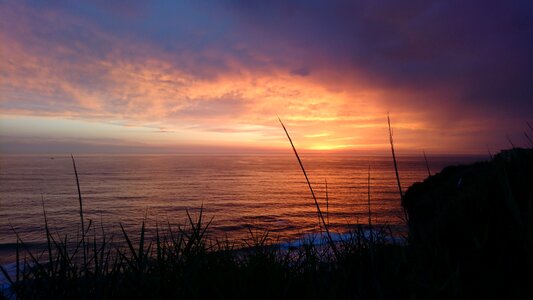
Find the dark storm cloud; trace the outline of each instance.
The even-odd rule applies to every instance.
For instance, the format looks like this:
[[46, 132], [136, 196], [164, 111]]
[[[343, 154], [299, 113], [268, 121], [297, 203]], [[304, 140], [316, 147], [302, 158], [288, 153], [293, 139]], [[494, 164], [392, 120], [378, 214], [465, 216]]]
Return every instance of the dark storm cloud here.
[[260, 47], [263, 37], [277, 45], [294, 50], [290, 59], [315, 64], [314, 68], [336, 68], [346, 74], [357, 73], [370, 84], [387, 88], [437, 91], [436, 101], [440, 101], [438, 93], [451, 102], [456, 102], [460, 105], [507, 110], [514, 106], [513, 112], [533, 111], [533, 2], [529, 1], [300, 1], [241, 1], [229, 5], [245, 26], [258, 33], [254, 43]]

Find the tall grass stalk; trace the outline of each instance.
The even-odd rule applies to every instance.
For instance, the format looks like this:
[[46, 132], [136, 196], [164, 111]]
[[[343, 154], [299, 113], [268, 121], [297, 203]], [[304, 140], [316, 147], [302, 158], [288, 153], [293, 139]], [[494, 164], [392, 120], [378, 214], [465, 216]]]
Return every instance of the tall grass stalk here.
[[330, 226], [329, 213], [329, 201], [328, 188], [327, 179], [325, 179], [325, 191], [326, 209], [326, 217], [328, 226]]
[[524, 131], [524, 134], [526, 138], [528, 141], [528, 143], [529, 147], [533, 147], [533, 141], [529, 136], [526, 131], [525, 133]]
[[19, 282], [20, 278], [20, 251], [19, 242], [17, 238], [16, 245], [16, 281]]
[[339, 256], [337, 249], [329, 231], [328, 227], [324, 218], [318, 202], [305, 169], [297, 151], [287, 130], [281, 119], [278, 117], [280, 123], [285, 132], [294, 152], [302, 171], [304, 175], [309, 188], [313, 199], [316, 206], [317, 211], [322, 222], [325, 228], [326, 233], [332, 250], [336, 258], [340, 257]]
[[512, 148], [513, 149], [517, 148], [516, 147], [514, 143], [512, 141], [509, 136], [506, 136], [507, 141], [508, 141]]
[[76, 166], [75, 160], [72, 154], [71, 153], [72, 164], [73, 162], [73, 167], [75, 175], [78, 194], [79, 206], [79, 213], [81, 222], [81, 226], [82, 230], [81, 229], [82, 237], [83, 259], [85, 269], [87, 266], [87, 253], [86, 249], [85, 232], [84, 220], [83, 211], [83, 204], [80, 186], [79, 182], [79, 178]]
[[47, 242], [48, 255], [49, 261], [49, 267], [51, 268], [53, 260], [52, 254], [51, 239], [51, 235], [49, 229], [48, 221], [45, 208], [44, 199], [43, 195], [41, 193], [41, 198], [43, 214], [45, 223], [45, 230]]
[[[393, 131], [391, 127], [391, 123], [389, 114], [387, 114], [388, 127], [389, 133], [389, 139], [394, 166], [397, 183], [399, 193], [401, 202], [403, 206], [403, 194], [400, 179], [398, 170], [397, 163], [394, 146], [393, 135]], [[403, 208], [405, 221], [408, 223], [409, 220], [408, 217], [407, 211], [405, 207], [403, 207]]]
[[368, 170], [368, 179], [367, 184], [368, 208], [368, 224], [371, 230], [372, 223], [371, 220], [371, 193], [370, 182], [371, 178], [370, 173], [370, 165], [369, 163]]
[[425, 162], [426, 168], [428, 173], [428, 177], [431, 177], [431, 174], [429, 165], [425, 151], [423, 151], [423, 154]]

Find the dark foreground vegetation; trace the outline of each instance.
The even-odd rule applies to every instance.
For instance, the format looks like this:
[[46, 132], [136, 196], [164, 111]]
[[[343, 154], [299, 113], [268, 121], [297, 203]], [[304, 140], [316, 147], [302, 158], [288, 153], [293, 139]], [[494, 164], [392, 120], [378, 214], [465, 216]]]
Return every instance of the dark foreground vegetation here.
[[[122, 230], [121, 243], [111, 240], [104, 229], [88, 223], [75, 241], [51, 232], [46, 224], [47, 248], [41, 253], [28, 252], [22, 240], [17, 240], [17, 272], [9, 275], [10, 286], [0, 297], [21, 299], [48, 298], [96, 299], [167, 298], [200, 299], [284, 299], [288, 298], [331, 299], [522, 299], [533, 298], [533, 149], [515, 149], [502, 152], [489, 161], [463, 166], [449, 167], [408, 189], [402, 199], [408, 220], [408, 236], [398, 243], [388, 229], [360, 225], [338, 242], [325, 238], [326, 243], [312, 239], [297, 247], [285, 247], [271, 243], [267, 232], [251, 232], [246, 247], [224, 240], [216, 240], [209, 237], [209, 223], [202, 214], [189, 218], [187, 227], [174, 228], [169, 225], [159, 226], [154, 239], [145, 239], [145, 223], [136, 235]], [[83, 221], [82, 197], [80, 193], [80, 216]]]

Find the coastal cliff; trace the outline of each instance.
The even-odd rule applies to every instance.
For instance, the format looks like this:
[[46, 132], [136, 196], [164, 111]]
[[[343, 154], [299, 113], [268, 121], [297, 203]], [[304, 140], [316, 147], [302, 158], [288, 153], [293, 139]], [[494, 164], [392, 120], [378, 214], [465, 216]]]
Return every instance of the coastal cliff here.
[[445, 167], [441, 172], [429, 177], [423, 182], [413, 184], [404, 195], [403, 204], [409, 216], [409, 236], [411, 248], [418, 248], [417, 255], [425, 255], [424, 251], [439, 249], [439, 259], [449, 262], [442, 265], [447, 264], [459, 269], [462, 274], [469, 274], [461, 283], [475, 286], [482, 274], [491, 274], [495, 277], [488, 281], [484, 280], [483, 288], [492, 281], [496, 285], [524, 287], [533, 279], [531, 273], [533, 265], [533, 211], [532, 207], [533, 183], [533, 149], [516, 148], [500, 152], [489, 161], [465, 165]]

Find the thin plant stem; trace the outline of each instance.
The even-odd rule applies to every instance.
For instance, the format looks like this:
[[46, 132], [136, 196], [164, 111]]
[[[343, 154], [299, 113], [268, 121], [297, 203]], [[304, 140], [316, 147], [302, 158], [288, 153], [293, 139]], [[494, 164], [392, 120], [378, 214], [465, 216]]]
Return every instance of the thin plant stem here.
[[326, 206], [326, 215], [327, 223], [328, 227], [330, 225], [329, 214], [329, 203], [328, 188], [327, 179], [325, 179], [325, 190], [326, 196], [325, 194]]
[[529, 146], [529, 147], [533, 147], [533, 141], [525, 131], [524, 134], [527, 140], [528, 140]]
[[514, 144], [510, 138], [508, 137], [510, 136], [506, 136], [506, 137], [512, 148], [513, 149], [515, 149], [516, 148]]
[[329, 230], [322, 213], [318, 202], [306, 172], [302, 162], [297, 151], [287, 130], [281, 119], [278, 116], [278, 119], [284, 130], [286, 134], [294, 152], [300, 166], [307, 182], [309, 188], [318, 212], [320, 218], [325, 228], [326, 233], [331, 247], [333, 251], [336, 258], [340, 258], [334, 242], [330, 234]]
[[81, 222], [82, 232], [82, 242], [83, 252], [84, 266], [87, 267], [87, 256], [86, 251], [85, 234], [85, 230], [83, 212], [83, 204], [78, 174], [75, 162], [75, 160], [72, 154], [71, 153], [71, 157], [75, 174], [77, 188], [78, 192], [79, 206], [80, 208], [79, 213]]
[[[403, 206], [403, 194], [400, 179], [398, 170], [397, 163], [394, 146], [393, 136], [393, 132], [391, 127], [391, 123], [389, 114], [387, 114], [388, 125], [389, 135], [389, 139], [391, 147], [392, 156], [394, 165], [395, 173], [398, 187], [400, 198], [402, 205]], [[403, 207], [404, 213], [405, 220], [408, 224], [408, 216], [405, 207]]]
[[370, 172], [370, 165], [369, 163], [368, 170], [368, 179], [367, 183], [368, 207], [368, 224], [370, 228], [372, 226], [371, 217], [371, 198], [370, 191], [371, 193], [370, 183], [371, 179]]
[[429, 165], [425, 151], [423, 151], [423, 154], [425, 162], [426, 168], [428, 173], [428, 177], [431, 177], [431, 173], [430, 170]]

